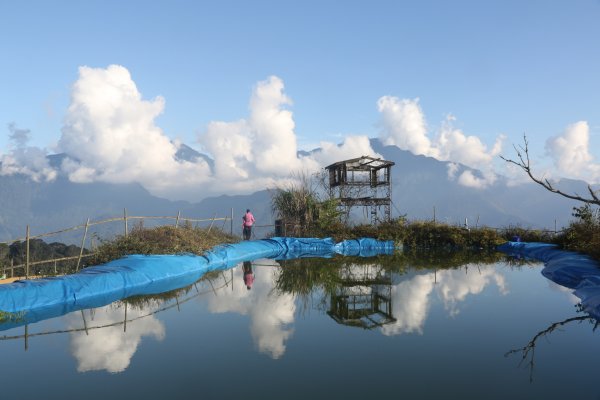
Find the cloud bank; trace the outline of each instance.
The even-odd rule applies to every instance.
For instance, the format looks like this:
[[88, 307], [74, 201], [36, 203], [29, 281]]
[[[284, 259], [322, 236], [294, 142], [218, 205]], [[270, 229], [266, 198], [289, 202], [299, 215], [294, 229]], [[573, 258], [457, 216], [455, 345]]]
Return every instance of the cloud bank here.
[[27, 129], [20, 129], [13, 123], [8, 125], [10, 144], [9, 152], [0, 156], [0, 175], [24, 174], [28, 176], [33, 180], [37, 182], [54, 180], [58, 173], [51, 167], [46, 156], [48, 151], [32, 146], [28, 146], [31, 131]]
[[214, 158], [214, 170], [201, 157], [192, 162], [175, 158], [178, 147], [154, 121], [164, 111], [165, 101], [161, 96], [150, 100], [144, 99], [127, 69], [116, 64], [105, 68], [80, 67], [78, 80], [73, 85], [70, 105], [65, 116], [62, 134], [56, 150], [67, 155], [60, 168], [74, 182], [140, 183], [153, 194], [166, 198], [194, 200], [225, 192], [233, 194], [250, 192], [287, 183], [295, 172], [313, 173], [332, 161], [364, 155], [378, 156], [372, 149], [367, 137], [349, 137], [340, 145], [325, 142], [321, 143], [322, 149], [308, 156], [298, 156], [297, 139], [292, 111], [287, 108], [293, 104], [285, 92], [283, 81], [275, 75], [257, 83], [250, 97], [248, 117], [235, 121], [212, 121], [197, 138], [202, 148]]
[[[156, 118], [164, 112], [165, 99], [159, 96], [152, 99], [144, 99], [127, 68], [112, 64], [106, 68], [79, 67], [79, 77], [72, 86], [70, 103], [65, 115], [60, 139], [53, 151], [67, 155], [58, 169], [52, 167], [47, 160], [48, 150], [27, 145], [31, 132], [12, 124], [8, 127], [11, 143], [7, 152], [0, 156], [0, 175], [26, 174], [36, 181], [49, 181], [64, 173], [73, 182], [139, 183], [156, 196], [177, 200], [197, 201], [212, 195], [249, 193], [267, 188], [285, 185], [300, 173], [313, 173], [333, 162], [364, 155], [379, 156], [371, 147], [367, 135], [346, 136], [342, 143], [320, 142], [320, 149], [307, 155], [298, 155], [298, 141], [292, 107], [293, 103], [281, 78], [273, 75], [257, 83], [249, 95], [248, 114], [234, 121], [212, 121], [202, 129], [197, 138], [202, 150], [213, 158], [214, 166], [201, 157], [191, 161], [176, 157], [180, 145], [156, 124]], [[468, 187], [485, 188], [498, 179], [492, 163], [501, 150], [504, 136], [500, 134], [490, 148], [476, 136], [466, 134], [455, 126], [455, 119], [451, 114], [431, 133], [418, 99], [403, 99], [392, 96], [382, 96], [377, 102], [380, 119], [379, 139], [385, 144], [448, 162], [448, 178]], [[584, 120], [568, 127], [564, 133], [548, 140], [546, 150], [554, 162], [557, 174], [596, 182], [600, 181], [600, 164], [594, 162], [589, 150], [589, 126]]]

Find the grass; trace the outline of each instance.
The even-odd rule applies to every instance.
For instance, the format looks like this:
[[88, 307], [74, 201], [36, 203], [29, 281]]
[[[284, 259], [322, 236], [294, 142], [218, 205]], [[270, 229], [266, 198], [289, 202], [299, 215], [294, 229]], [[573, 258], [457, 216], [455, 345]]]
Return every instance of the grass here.
[[12, 322], [18, 322], [22, 320], [24, 316], [25, 313], [23, 312], [12, 313], [3, 311], [0, 310], [0, 325], [1, 323]]
[[110, 241], [102, 242], [93, 256], [87, 260], [86, 265], [97, 265], [132, 254], [177, 254], [188, 253], [200, 255], [218, 244], [238, 242], [239, 238], [228, 234], [219, 229], [199, 228], [185, 225], [180, 227], [170, 226], [163, 226], [152, 228], [145, 228], [141, 226], [135, 226], [127, 236], [122, 235]]

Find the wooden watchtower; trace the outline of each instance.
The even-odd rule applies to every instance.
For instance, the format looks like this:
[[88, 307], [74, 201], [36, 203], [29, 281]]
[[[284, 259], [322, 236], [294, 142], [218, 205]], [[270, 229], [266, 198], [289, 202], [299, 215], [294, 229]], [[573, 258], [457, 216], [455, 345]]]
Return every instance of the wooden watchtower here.
[[[391, 167], [395, 165], [394, 162], [368, 156], [361, 157], [338, 162], [325, 167], [329, 175], [329, 189], [331, 197], [339, 199], [340, 206], [344, 208], [344, 212], [349, 215], [351, 208], [355, 206], [363, 206], [369, 209], [372, 223], [374, 224], [380, 221], [390, 221], [391, 217]], [[383, 207], [383, 214], [379, 211]]]
[[391, 273], [379, 265], [352, 265], [340, 271], [339, 284], [331, 294], [330, 301], [330, 308], [327, 314], [338, 323], [349, 326], [360, 327], [364, 329], [373, 329], [396, 321], [392, 311], [392, 303], [391, 290], [392, 286]]

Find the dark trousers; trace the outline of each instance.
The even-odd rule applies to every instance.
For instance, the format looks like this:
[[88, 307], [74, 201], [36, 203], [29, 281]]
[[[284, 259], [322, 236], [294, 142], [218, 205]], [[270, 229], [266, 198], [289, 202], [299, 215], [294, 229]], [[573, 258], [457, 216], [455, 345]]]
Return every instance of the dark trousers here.
[[250, 240], [251, 236], [251, 232], [252, 228], [251, 226], [244, 226], [243, 229], [243, 239], [246, 240]]

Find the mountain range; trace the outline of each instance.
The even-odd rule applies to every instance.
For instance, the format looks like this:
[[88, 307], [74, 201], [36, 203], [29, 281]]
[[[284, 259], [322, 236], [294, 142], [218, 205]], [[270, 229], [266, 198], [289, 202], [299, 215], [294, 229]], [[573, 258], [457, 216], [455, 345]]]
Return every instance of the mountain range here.
[[[130, 216], [175, 216], [179, 211], [184, 218], [210, 218], [234, 215], [233, 233], [241, 233], [241, 214], [249, 207], [257, 218], [257, 237], [271, 231], [273, 227], [261, 227], [261, 225], [272, 225], [274, 220], [271, 210], [269, 189], [245, 195], [228, 195], [206, 198], [196, 203], [166, 200], [152, 195], [139, 184], [73, 183], [63, 176], [49, 182], [36, 182], [23, 175], [0, 175], [0, 242], [25, 236], [26, 226], [30, 227], [31, 236], [85, 223], [88, 217], [93, 221], [123, 215], [125, 209]], [[551, 193], [534, 183], [509, 186], [507, 178], [500, 176], [493, 185], [480, 189], [466, 187], [448, 178], [449, 163], [404, 151], [395, 146], [385, 146], [377, 139], [372, 139], [371, 144], [374, 150], [395, 164], [392, 170], [392, 216], [405, 215], [410, 220], [434, 219], [453, 224], [484, 225], [494, 227], [518, 226], [553, 230], [567, 225], [571, 217], [572, 208], [580, 203]], [[587, 193], [587, 184], [583, 181], [563, 180], [558, 183], [562, 189], [575, 193]], [[176, 156], [190, 161], [202, 156], [212, 166], [212, 159], [183, 144]], [[47, 241], [77, 242], [81, 236], [80, 232]], [[60, 154], [49, 156], [52, 165], [58, 165], [64, 156]], [[122, 231], [122, 227], [106, 228], [96, 225], [96, 231]], [[459, 164], [459, 172], [470, 168]], [[221, 221], [222, 226], [228, 230], [230, 225]], [[478, 175], [480, 171], [472, 170], [473, 174]]]

